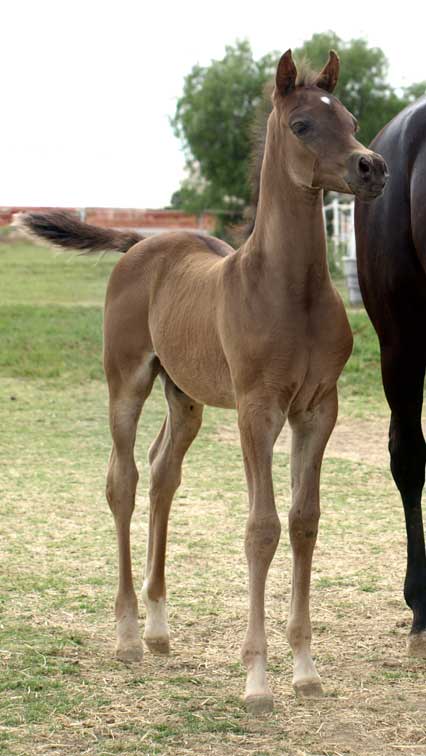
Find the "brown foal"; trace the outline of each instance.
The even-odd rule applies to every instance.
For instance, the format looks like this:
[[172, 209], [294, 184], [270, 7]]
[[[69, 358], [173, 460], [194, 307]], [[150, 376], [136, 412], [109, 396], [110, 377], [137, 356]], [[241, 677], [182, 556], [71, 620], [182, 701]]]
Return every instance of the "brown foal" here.
[[106, 295], [104, 357], [110, 397], [110, 421], [113, 444], [107, 480], [107, 498], [115, 519], [119, 554], [119, 583], [116, 605], [118, 658], [129, 662], [142, 659], [143, 649], [138, 626], [138, 606], [132, 578], [130, 531], [138, 474], [133, 454], [138, 418], [158, 374], [163, 382], [169, 412], [149, 453], [151, 469], [149, 535], [145, 581], [142, 594], [147, 613], [144, 640], [153, 653], [168, 653], [169, 647], [164, 570], [168, 519], [173, 496], [180, 483], [183, 457], [200, 429], [204, 404], [237, 410], [249, 497], [249, 512], [245, 541], [249, 575], [249, 618], [241, 655], [247, 670], [245, 701], [250, 712], [270, 711], [274, 702], [266, 677], [266, 647], [264, 599], [266, 576], [279, 540], [281, 527], [274, 500], [272, 462], [274, 444], [287, 418], [292, 430], [290, 535], [294, 560], [290, 613], [287, 634], [294, 656], [293, 686], [301, 696], [320, 695], [322, 686], [310, 654], [311, 630], [309, 607], [311, 565], [319, 518], [319, 480], [323, 453], [337, 416], [336, 382], [352, 349], [352, 336], [342, 302], [330, 280], [322, 208], [322, 189], [332, 189], [369, 199], [381, 193], [387, 176], [384, 160], [355, 140], [356, 120], [331, 93], [337, 83], [339, 62], [333, 51], [321, 74], [298, 77], [290, 50], [282, 56], [277, 69], [272, 111], [268, 123], [254, 232], [237, 252], [221, 241], [186, 232], [167, 233], [135, 242], [134, 236], [93, 228], [61, 213], [24, 215], [20, 223], [27, 231], [61, 246], [90, 250], [109, 248], [126, 252], [113, 270]]

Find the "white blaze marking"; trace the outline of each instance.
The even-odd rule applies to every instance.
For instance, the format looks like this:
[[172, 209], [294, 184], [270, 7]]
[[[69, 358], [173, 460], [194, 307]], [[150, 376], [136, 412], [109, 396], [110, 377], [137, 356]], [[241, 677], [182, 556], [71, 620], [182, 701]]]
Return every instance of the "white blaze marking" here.
[[330, 98], [326, 97], [327, 96], [323, 96], [320, 98], [322, 102], [326, 103], [328, 105], [332, 104], [331, 103]]

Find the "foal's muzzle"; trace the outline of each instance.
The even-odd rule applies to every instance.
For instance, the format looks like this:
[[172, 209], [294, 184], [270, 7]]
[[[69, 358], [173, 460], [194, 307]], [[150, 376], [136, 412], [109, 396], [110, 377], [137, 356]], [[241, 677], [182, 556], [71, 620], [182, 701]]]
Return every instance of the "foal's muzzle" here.
[[361, 200], [368, 201], [380, 196], [383, 192], [389, 175], [389, 172], [385, 161], [380, 155], [371, 151], [355, 152], [349, 160], [348, 166], [347, 183], [356, 196]]

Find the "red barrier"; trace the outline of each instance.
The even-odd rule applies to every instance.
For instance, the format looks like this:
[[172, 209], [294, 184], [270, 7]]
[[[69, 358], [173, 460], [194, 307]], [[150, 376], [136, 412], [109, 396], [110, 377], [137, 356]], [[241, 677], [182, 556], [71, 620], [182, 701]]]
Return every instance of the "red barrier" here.
[[[107, 227], [144, 229], [150, 230], [183, 229], [201, 230], [208, 233], [214, 232], [216, 218], [214, 214], [207, 212], [199, 216], [176, 210], [153, 210], [98, 208], [60, 208], [77, 215], [87, 222], [96, 225]], [[14, 213], [21, 212], [37, 211], [41, 212], [59, 208], [33, 207], [0, 207], [0, 226], [10, 225]]]

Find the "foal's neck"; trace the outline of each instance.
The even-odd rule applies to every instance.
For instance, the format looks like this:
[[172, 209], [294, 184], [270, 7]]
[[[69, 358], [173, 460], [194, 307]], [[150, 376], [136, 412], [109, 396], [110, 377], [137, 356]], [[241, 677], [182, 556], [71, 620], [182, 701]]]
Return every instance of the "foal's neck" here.
[[272, 122], [269, 126], [261, 174], [259, 199], [254, 230], [247, 243], [246, 250], [249, 255], [263, 261], [262, 266], [269, 276], [290, 289], [303, 287], [305, 283], [311, 288], [313, 277], [318, 285], [329, 280], [326, 241], [323, 214], [323, 195], [322, 190], [304, 187], [297, 183], [291, 174], [290, 160], [281, 141], [277, 137], [277, 126]]

